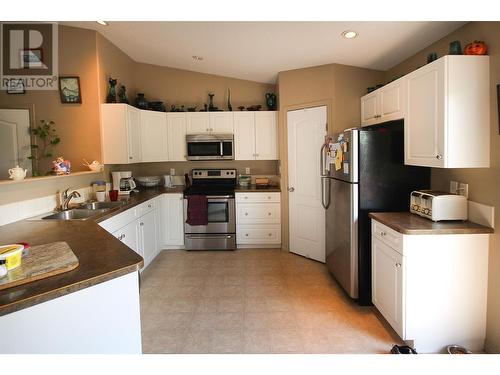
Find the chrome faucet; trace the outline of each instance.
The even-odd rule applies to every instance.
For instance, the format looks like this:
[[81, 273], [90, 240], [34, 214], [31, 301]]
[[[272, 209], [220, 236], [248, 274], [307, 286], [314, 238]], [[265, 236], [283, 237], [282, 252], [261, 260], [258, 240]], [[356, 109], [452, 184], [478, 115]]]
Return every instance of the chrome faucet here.
[[61, 208], [63, 211], [69, 209], [69, 204], [72, 198], [77, 197], [77, 198], [81, 197], [80, 193], [79, 192], [75, 190], [68, 194], [68, 192], [70, 189], [71, 188], [67, 188], [62, 194], [62, 203]]

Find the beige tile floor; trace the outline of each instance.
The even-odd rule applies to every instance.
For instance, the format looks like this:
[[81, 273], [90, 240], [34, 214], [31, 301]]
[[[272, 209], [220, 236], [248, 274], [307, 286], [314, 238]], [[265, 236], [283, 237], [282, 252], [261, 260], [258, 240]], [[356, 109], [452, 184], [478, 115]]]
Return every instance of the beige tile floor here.
[[401, 343], [394, 332], [375, 311], [374, 307], [361, 307], [352, 302], [328, 273], [323, 264], [278, 249], [250, 249], [231, 252], [190, 252], [179, 250], [163, 251], [141, 275], [141, 308], [143, 353], [388, 353], [393, 344]]

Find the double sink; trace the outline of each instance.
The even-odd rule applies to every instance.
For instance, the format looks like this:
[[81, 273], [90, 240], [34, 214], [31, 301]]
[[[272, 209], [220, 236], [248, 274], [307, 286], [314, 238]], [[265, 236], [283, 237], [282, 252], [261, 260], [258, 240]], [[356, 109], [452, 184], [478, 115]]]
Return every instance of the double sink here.
[[125, 201], [114, 201], [112, 202], [95, 202], [85, 203], [81, 204], [75, 208], [70, 209], [49, 214], [44, 214], [44, 216], [37, 216], [31, 220], [86, 220], [92, 217], [103, 213], [114, 208], [120, 207], [127, 203]]

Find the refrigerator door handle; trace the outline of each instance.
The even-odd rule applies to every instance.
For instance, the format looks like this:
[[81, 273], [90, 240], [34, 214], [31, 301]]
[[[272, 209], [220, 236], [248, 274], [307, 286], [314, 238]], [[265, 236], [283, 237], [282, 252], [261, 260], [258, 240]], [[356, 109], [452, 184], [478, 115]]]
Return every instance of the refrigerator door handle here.
[[[328, 206], [329, 208], [331, 202], [330, 191], [330, 179], [326, 177], [322, 177], [321, 180], [321, 202], [324, 209], [328, 209]], [[328, 183], [326, 184], [328, 185], [326, 195], [327, 199], [328, 198], [325, 202], [325, 179]]]
[[324, 163], [325, 155], [324, 151], [326, 148], [328, 144], [326, 143], [324, 143], [321, 148], [320, 151], [320, 175], [321, 177], [325, 177], [329, 175], [326, 172], [325, 174]]

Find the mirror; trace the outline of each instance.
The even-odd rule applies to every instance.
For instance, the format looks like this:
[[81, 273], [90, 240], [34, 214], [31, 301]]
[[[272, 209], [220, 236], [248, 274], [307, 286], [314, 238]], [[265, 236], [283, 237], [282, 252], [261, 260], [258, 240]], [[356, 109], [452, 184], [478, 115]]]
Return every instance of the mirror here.
[[0, 180], [4, 180], [9, 179], [9, 175], [8, 170], [18, 165], [22, 168], [28, 170], [26, 176], [31, 178], [32, 174], [32, 161], [28, 158], [31, 154], [30, 116], [30, 109], [0, 109]]

